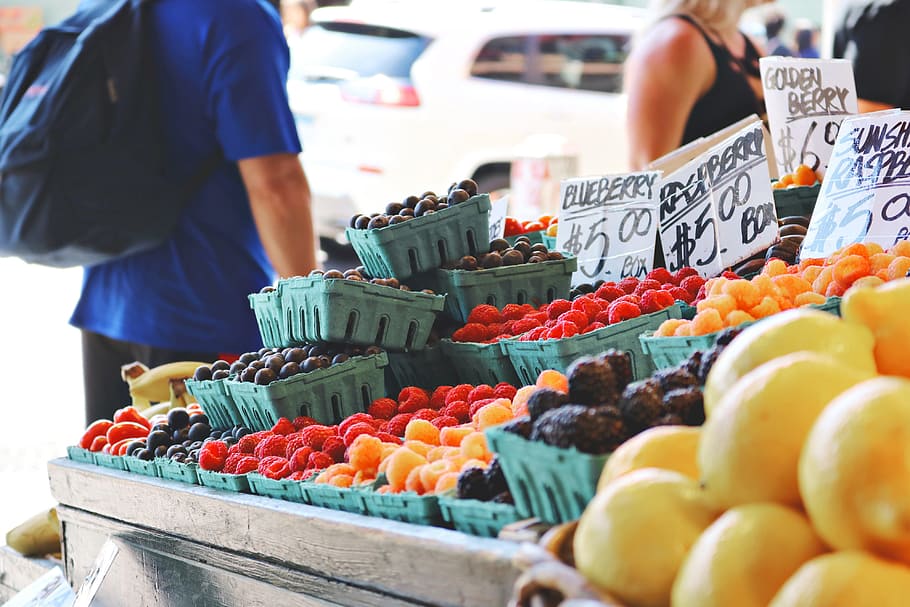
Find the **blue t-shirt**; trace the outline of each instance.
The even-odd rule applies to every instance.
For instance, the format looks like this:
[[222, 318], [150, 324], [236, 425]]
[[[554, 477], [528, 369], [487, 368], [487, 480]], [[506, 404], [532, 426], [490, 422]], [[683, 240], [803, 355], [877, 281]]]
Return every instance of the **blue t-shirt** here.
[[299, 153], [300, 145], [287, 97], [288, 50], [276, 12], [263, 0], [158, 0], [151, 4], [155, 52], [173, 176], [183, 184], [221, 149], [226, 160], [192, 199], [173, 237], [155, 249], [85, 269], [81, 297], [70, 321], [73, 325], [120, 340], [185, 351], [239, 353], [261, 348], [261, 341], [247, 295], [272, 282], [274, 274], [256, 231], [247, 195], [235, 162], [239, 160], [278, 153]]

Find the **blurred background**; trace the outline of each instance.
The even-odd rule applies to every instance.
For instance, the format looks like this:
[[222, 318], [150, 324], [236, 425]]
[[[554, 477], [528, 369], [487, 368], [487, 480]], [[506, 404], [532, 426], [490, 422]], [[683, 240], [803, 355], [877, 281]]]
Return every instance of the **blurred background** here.
[[[302, 159], [313, 189], [318, 228], [328, 265], [349, 266], [342, 233], [351, 215], [429, 188], [447, 189], [449, 183], [471, 176], [483, 191], [511, 194], [510, 210], [522, 220], [553, 209], [560, 178], [625, 169], [624, 100], [622, 94], [622, 67], [630, 38], [646, 17], [646, 1], [535, 0], [533, 11], [521, 0], [355, 0], [340, 2], [282, 0], [292, 64], [287, 90], [304, 148]], [[81, 270], [52, 270], [0, 258], [0, 369], [4, 370], [0, 440], [0, 480], [7, 489], [0, 505], [0, 533], [53, 502], [47, 487], [45, 461], [63, 454], [83, 431], [79, 333], [66, 323], [80, 288]], [[797, 53], [797, 31], [809, 30], [809, 45], [825, 57], [830, 31], [841, 0], [783, 0], [748, 13], [742, 28], [763, 43], [769, 17], [783, 21], [776, 39]], [[44, 25], [57, 22], [73, 10], [78, 0], [0, 0], [0, 86], [12, 55]]]

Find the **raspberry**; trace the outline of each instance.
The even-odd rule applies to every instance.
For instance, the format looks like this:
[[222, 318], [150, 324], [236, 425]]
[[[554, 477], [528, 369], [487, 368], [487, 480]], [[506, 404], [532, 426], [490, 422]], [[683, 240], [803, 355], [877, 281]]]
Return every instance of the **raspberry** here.
[[444, 427], [448, 427], [455, 426], [459, 425], [459, 420], [454, 417], [450, 416], [440, 416], [430, 422], [435, 426], [440, 429]]
[[333, 436], [326, 439], [322, 449], [322, 452], [330, 456], [334, 462], [339, 463], [343, 462], [345, 458], [346, 446], [343, 439], [338, 436]]
[[412, 416], [411, 414], [398, 414], [390, 420], [387, 431], [388, 433], [396, 436], [403, 437], [406, 427]]
[[646, 279], [639, 282], [633, 293], [635, 295], [641, 296], [648, 291], [653, 290], [660, 289], [661, 283], [655, 280], [651, 279]]
[[673, 283], [674, 279], [673, 275], [670, 271], [665, 268], [655, 268], [650, 272], [646, 275], [646, 279], [652, 279], [657, 281], [662, 284], [667, 283]]
[[578, 325], [570, 322], [560, 321], [546, 333], [546, 339], [558, 339], [575, 336], [579, 333]]
[[387, 424], [387, 420], [378, 419], [374, 419], [369, 422], [374, 428], [378, 431], [383, 425]]
[[480, 384], [471, 391], [466, 399], [468, 403], [473, 403], [478, 400], [483, 399], [495, 398], [495, 393], [493, 388], [486, 384]]
[[593, 301], [593, 299], [589, 296], [583, 296], [574, 300], [572, 304], [572, 309], [576, 311], [581, 312], [586, 315], [586, 324], [592, 321], [601, 310], [599, 305]]
[[291, 471], [288, 460], [283, 457], [272, 456], [261, 459], [257, 468], [257, 472], [263, 476], [274, 480], [278, 480], [286, 477], [291, 474]]
[[641, 301], [640, 297], [636, 295], [625, 295], [610, 303], [623, 302], [628, 302], [640, 308]]
[[316, 451], [321, 450], [327, 438], [337, 435], [335, 430], [329, 427], [322, 425], [315, 425], [304, 428], [300, 433], [305, 440], [304, 444], [311, 447]]
[[507, 399], [511, 401], [514, 397], [517, 392], [517, 388], [505, 382], [501, 382], [494, 387], [494, 398], [503, 398]]
[[290, 420], [285, 417], [281, 417], [274, 425], [271, 429], [272, 432], [279, 435], [286, 435], [291, 434], [297, 431], [293, 424]]
[[430, 398], [429, 408], [436, 410], [442, 409], [446, 403], [446, 396], [453, 386], [438, 386], [433, 392]]
[[515, 320], [508, 320], [503, 325], [503, 333], [511, 335], [513, 332], [514, 326], [517, 321]]
[[705, 283], [705, 280], [696, 274], [695, 276], [689, 276], [683, 279], [680, 283], [680, 287], [689, 292], [693, 297], [697, 296], [698, 292]]
[[601, 329], [607, 326], [602, 322], [595, 321], [586, 327], [582, 332], [582, 334], [586, 334], [596, 330]]
[[693, 303], [698, 302], [704, 300], [707, 296], [706, 285], [702, 285], [699, 289], [696, 295]]
[[683, 267], [675, 273], [673, 282], [682, 287], [682, 281], [689, 277], [694, 276], [699, 276], [698, 272], [695, 268], [689, 267]]
[[222, 472], [226, 474], [236, 474], [236, 471], [238, 462], [248, 456], [238, 453], [227, 455], [223, 467]]
[[309, 447], [302, 447], [298, 449], [288, 458], [291, 471], [294, 472], [303, 471], [306, 469], [310, 454], [314, 451]]
[[525, 315], [526, 311], [519, 304], [509, 303], [511, 304], [506, 304], [502, 310], [502, 316], [504, 320], [511, 320], [516, 321], [521, 319]]
[[632, 294], [635, 290], [639, 283], [638, 279], [634, 277], [628, 277], [621, 280], [617, 285], [625, 294]]
[[259, 462], [257, 458], [248, 455], [240, 458], [235, 467], [235, 474], [246, 474], [257, 470]]
[[523, 335], [520, 339], [526, 341], [535, 341], [543, 338], [547, 331], [546, 327], [539, 327]]
[[439, 411], [429, 408], [425, 408], [417, 411], [413, 414], [412, 419], [421, 419], [431, 421], [440, 415]]
[[513, 335], [520, 335], [542, 326], [542, 323], [538, 320], [534, 318], [525, 318], [515, 322], [512, 328]]
[[469, 323], [454, 332], [451, 339], [456, 342], [481, 342], [485, 340], [487, 331], [485, 326], [477, 323]]
[[722, 272], [721, 277], [725, 278], [729, 280], [737, 280], [741, 278], [738, 274], [729, 270]]
[[609, 325], [609, 307], [608, 309], [599, 313], [595, 318], [595, 323], [600, 323], [604, 325]]
[[302, 471], [298, 471], [296, 472], [292, 472], [285, 480], [291, 480], [300, 482], [305, 480], [308, 472]]
[[646, 314], [657, 312], [671, 306], [675, 303], [675, 299], [669, 292], [662, 290], [653, 290], [645, 293], [642, 297], [642, 302], [641, 311]]
[[378, 432], [377, 436], [383, 443], [387, 443], [402, 444], [402, 439], [386, 432]]
[[373, 418], [386, 420], [390, 419], [397, 413], [398, 405], [396, 401], [390, 398], [379, 398], [372, 402], [368, 410], [368, 414], [372, 416]]
[[236, 446], [241, 453], [248, 454], [252, 454], [256, 446], [257, 446], [261, 439], [253, 434], [247, 435], [240, 438]]
[[474, 386], [469, 384], [459, 384], [451, 389], [447, 394], [445, 400], [446, 405], [459, 401], [467, 401], [469, 393], [474, 389]]
[[547, 310], [548, 319], [556, 319], [564, 313], [572, 309], [572, 303], [564, 299], [556, 299], [548, 305]]
[[616, 286], [606, 285], [602, 285], [595, 293], [595, 297], [607, 301], [612, 301], [624, 295], [625, 293], [622, 289]]
[[377, 428], [377, 432], [387, 432], [388, 430], [389, 422], [387, 421], [382, 422]]
[[265, 439], [258, 444], [254, 451], [254, 455], [260, 459], [270, 456], [276, 456], [284, 458], [286, 453], [287, 443], [287, 438], [282, 435], [273, 435]]
[[324, 469], [336, 463], [329, 455], [320, 451], [316, 451], [310, 454], [307, 464], [307, 469], [315, 469], [317, 470]]
[[694, 297], [690, 292], [683, 288], [679, 287], [674, 287], [668, 291], [674, 298], [674, 300], [682, 301], [688, 304], [692, 304]]
[[665, 283], [661, 285], [661, 290], [669, 290], [676, 287], [676, 286], [671, 283]]
[[407, 426], [405, 433], [405, 440], [416, 440], [431, 445], [439, 445], [439, 429], [435, 427], [432, 423], [426, 420], [412, 419]]
[[420, 409], [427, 408], [429, 404], [429, 396], [425, 390], [415, 387], [406, 387], [398, 394], [399, 409], [399, 413], [413, 413]]
[[228, 454], [229, 456], [235, 454], [242, 454], [241, 452], [238, 444], [235, 444], [230, 446], [228, 450]]
[[295, 428], [299, 431], [308, 426], [318, 424], [318, 421], [311, 417], [303, 416], [298, 416], [292, 422]]
[[503, 333], [505, 329], [505, 323], [493, 323], [495, 324], [488, 325], [486, 329], [486, 333], [487, 339], [492, 339]]
[[524, 318], [526, 319], [537, 320], [541, 326], [550, 320], [549, 315], [545, 312], [538, 312], [534, 313], [527, 314]]
[[467, 423], [471, 419], [470, 410], [470, 405], [465, 401], [456, 401], [447, 405], [443, 411], [443, 417], [454, 417], [461, 423]]
[[487, 325], [495, 323], [501, 323], [503, 319], [502, 315], [496, 307], [488, 304], [482, 304], [475, 307], [470, 313], [467, 319], [467, 323], [478, 323], [483, 325]]
[[223, 468], [228, 454], [228, 445], [222, 441], [215, 441], [206, 442], [199, 451], [199, 464], [202, 469], [216, 471], [220, 472]]
[[486, 399], [482, 399], [472, 402], [470, 406], [469, 414], [472, 419], [473, 417], [479, 409], [495, 401], [495, 398], [488, 398]]
[[376, 431], [372, 424], [365, 422], [358, 422], [349, 427], [344, 435], [344, 443], [347, 447], [351, 445], [356, 437], [362, 434], [374, 435]]
[[586, 313], [575, 310], [572, 310], [563, 314], [558, 318], [558, 322], [565, 322], [573, 324], [579, 329], [585, 327], [590, 321]]
[[305, 445], [305, 441], [303, 437], [299, 434], [295, 434], [287, 437], [287, 442], [285, 454], [286, 458], [290, 459], [294, 452]]
[[373, 419], [369, 414], [360, 412], [362, 413], [356, 413], [348, 417], [339, 424], [338, 435], [343, 437], [351, 427], [358, 423], [365, 422], [372, 425]]
[[641, 312], [640, 308], [632, 303], [625, 301], [614, 301], [609, 310], [609, 324], [613, 324], [640, 316]]

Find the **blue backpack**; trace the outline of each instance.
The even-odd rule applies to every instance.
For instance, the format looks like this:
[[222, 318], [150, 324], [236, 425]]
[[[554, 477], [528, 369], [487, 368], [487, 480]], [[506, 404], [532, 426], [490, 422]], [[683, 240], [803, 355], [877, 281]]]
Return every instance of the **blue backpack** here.
[[221, 158], [207, 160], [189, 183], [176, 183], [166, 174], [166, 152], [155, 67], [150, 61], [147, 0], [98, 0], [83, 3], [75, 14], [55, 26], [46, 28], [15, 57], [0, 102], [0, 256], [16, 256], [33, 263], [61, 267], [97, 264], [154, 247], [171, 235], [189, 198], [215, 169]]

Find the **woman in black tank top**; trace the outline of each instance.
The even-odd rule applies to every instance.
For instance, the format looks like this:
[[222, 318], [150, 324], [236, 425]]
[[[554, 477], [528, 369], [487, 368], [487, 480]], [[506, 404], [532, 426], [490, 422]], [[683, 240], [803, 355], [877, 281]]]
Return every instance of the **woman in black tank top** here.
[[[662, 0], [665, 11], [658, 7], [658, 19], [636, 42], [626, 64], [626, 91], [628, 95], [627, 125], [630, 144], [630, 166], [635, 170], [644, 168], [652, 161], [695, 139], [712, 134], [749, 115], [764, 113], [758, 64], [760, 53], [753, 44], [737, 27], [743, 11], [766, 0]], [[688, 12], [679, 11], [684, 6]]]

